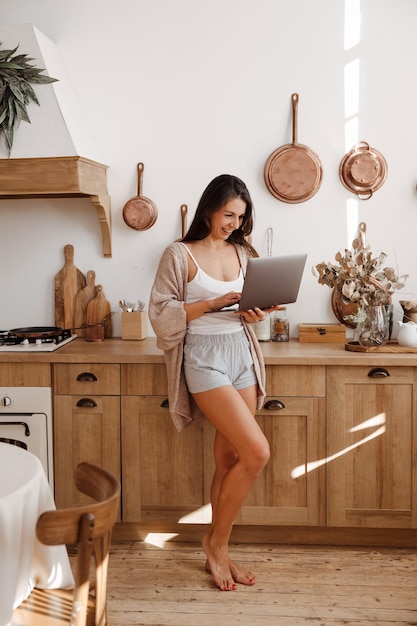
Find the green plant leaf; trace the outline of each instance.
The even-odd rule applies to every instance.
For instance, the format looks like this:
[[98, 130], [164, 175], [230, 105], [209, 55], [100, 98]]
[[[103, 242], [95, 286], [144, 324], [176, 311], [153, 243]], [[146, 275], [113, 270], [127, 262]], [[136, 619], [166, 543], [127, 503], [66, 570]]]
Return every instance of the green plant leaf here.
[[[26, 107], [31, 101], [39, 105], [38, 99], [35, 92], [30, 83], [39, 84], [48, 84], [59, 80], [42, 74], [45, 70], [30, 64], [34, 59], [24, 54], [15, 55], [18, 45], [13, 50], [0, 50], [0, 133], [3, 132], [7, 151], [9, 156], [12, 148], [15, 129], [22, 120], [30, 122]], [[4, 44], [0, 41], [0, 48]]]

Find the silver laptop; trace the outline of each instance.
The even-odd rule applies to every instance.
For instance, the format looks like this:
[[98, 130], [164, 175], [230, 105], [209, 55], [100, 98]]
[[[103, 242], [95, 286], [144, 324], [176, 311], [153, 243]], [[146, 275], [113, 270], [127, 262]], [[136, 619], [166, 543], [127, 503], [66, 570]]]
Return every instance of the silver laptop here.
[[288, 256], [259, 258], [249, 258], [244, 284], [239, 305], [239, 310], [245, 310], [257, 307], [263, 309], [277, 305], [282, 305], [292, 303], [296, 301], [307, 257], [307, 253]]

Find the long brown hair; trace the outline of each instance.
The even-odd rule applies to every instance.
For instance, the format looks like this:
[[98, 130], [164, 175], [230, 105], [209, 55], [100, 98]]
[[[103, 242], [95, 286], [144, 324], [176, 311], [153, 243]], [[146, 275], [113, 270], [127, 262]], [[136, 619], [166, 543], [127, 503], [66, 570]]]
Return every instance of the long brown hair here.
[[249, 192], [244, 182], [239, 178], [235, 176], [226, 174], [222, 174], [213, 179], [208, 185], [204, 191], [200, 199], [192, 222], [188, 231], [182, 240], [184, 242], [191, 242], [201, 240], [208, 236], [211, 230], [211, 216], [218, 211], [228, 202], [236, 198], [240, 198], [245, 204], [246, 208], [241, 225], [229, 235], [228, 242], [238, 244], [249, 248], [254, 256], [259, 256], [247, 239], [252, 232], [254, 221], [254, 212], [253, 203]]

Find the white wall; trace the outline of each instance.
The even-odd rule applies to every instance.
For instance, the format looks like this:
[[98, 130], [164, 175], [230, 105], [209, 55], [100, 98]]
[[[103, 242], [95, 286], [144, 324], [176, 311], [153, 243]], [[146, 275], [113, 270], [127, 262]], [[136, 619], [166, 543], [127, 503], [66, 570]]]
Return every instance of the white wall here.
[[[147, 300], [161, 250], [181, 233], [180, 204], [188, 204], [190, 221], [202, 190], [213, 177], [224, 172], [238, 175], [246, 181], [256, 205], [255, 247], [266, 255], [266, 231], [273, 227], [273, 254], [307, 250], [309, 255], [298, 302], [287, 307], [294, 336], [299, 322], [335, 322], [328, 289], [318, 285], [309, 268], [323, 260], [332, 260], [337, 249], [350, 245], [359, 221], [367, 222], [369, 244], [389, 254], [388, 261], [410, 276], [407, 287], [394, 301], [417, 297], [415, 238], [417, 231], [417, 130], [415, 119], [417, 92], [414, 69], [417, 52], [417, 3], [413, 0], [237, 0], [95, 0], [63, 2], [55, 0], [0, 0], [1, 25], [32, 24], [55, 43], [108, 171], [108, 187], [112, 199], [113, 257], [104, 259], [97, 217], [88, 199], [2, 200], [0, 206], [0, 265], [1, 273], [0, 328], [53, 324], [54, 275], [63, 266], [63, 245], [74, 244], [76, 266], [84, 272], [93, 269], [114, 311], [120, 298]], [[300, 93], [298, 140], [318, 153], [324, 169], [322, 188], [310, 201], [297, 204], [283, 204], [268, 192], [262, 175], [269, 153], [291, 140], [291, 93]], [[338, 173], [340, 160], [357, 140], [366, 140], [386, 157], [389, 171], [385, 184], [369, 201], [358, 201], [341, 184]], [[160, 217], [151, 229], [141, 232], [127, 228], [122, 218], [122, 206], [137, 192], [136, 163], [145, 162], [144, 193], [156, 203]], [[29, 114], [35, 126], [48, 86], [36, 87], [41, 106], [30, 105]], [[26, 151], [24, 121], [16, 134]], [[120, 315], [114, 317], [114, 335], [120, 335]], [[41, 141], [52, 141], [54, 128]], [[360, 69], [358, 74], [348, 73], [351, 67]], [[401, 317], [401, 308], [396, 305], [396, 317]], [[16, 139], [15, 159], [20, 156]], [[39, 148], [33, 144], [33, 157]]]

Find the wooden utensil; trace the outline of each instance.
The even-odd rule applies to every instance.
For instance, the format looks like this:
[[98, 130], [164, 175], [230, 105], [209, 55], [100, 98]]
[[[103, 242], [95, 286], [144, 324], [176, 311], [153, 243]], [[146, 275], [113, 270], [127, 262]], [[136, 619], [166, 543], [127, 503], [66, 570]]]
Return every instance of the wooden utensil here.
[[102, 285], [97, 285], [96, 290], [96, 296], [87, 304], [87, 310], [86, 321], [87, 325], [92, 324], [100, 324], [106, 316], [109, 316], [104, 325], [104, 337], [112, 337], [112, 329], [111, 308], [109, 303], [105, 296]]
[[87, 285], [76, 294], [75, 305], [74, 327], [77, 328], [77, 334], [80, 338], [85, 336], [85, 329], [81, 327], [87, 323], [87, 307], [89, 302], [97, 295], [95, 283], [95, 273], [92, 269], [87, 272]]
[[55, 275], [55, 326], [63, 328], [71, 328], [75, 327], [75, 302], [77, 293], [86, 286], [86, 279], [83, 273], [74, 266], [74, 246], [68, 243], [64, 248], [65, 263], [62, 269]]

